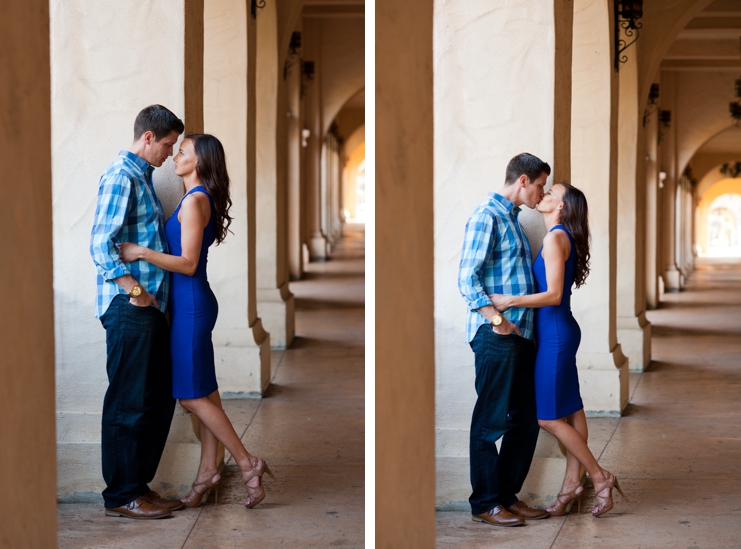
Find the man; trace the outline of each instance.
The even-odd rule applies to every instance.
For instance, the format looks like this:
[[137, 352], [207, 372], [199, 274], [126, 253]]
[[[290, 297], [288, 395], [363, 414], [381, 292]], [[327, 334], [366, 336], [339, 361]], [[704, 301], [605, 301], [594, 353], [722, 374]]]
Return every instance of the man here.
[[129, 151], [122, 151], [101, 177], [97, 205], [91, 238], [90, 251], [98, 271], [96, 314], [106, 331], [108, 388], [103, 404], [102, 427], [102, 471], [107, 487], [103, 492], [106, 515], [142, 519], [164, 518], [183, 506], [181, 501], [162, 498], [146, 486], [154, 477], [167, 439], [175, 405], [172, 393], [169, 329], [165, 316], [168, 294], [169, 273], [142, 260], [126, 264], [120, 260], [117, 244], [128, 241], [167, 253], [164, 213], [152, 183], [152, 171], [173, 154], [173, 148], [184, 129], [183, 122], [162, 105], [152, 105], [142, 110], [135, 119], [134, 141]]
[[[468, 304], [467, 339], [475, 354], [475, 386], [478, 397], [473, 412], [470, 437], [470, 458], [472, 493], [470, 500], [473, 520], [497, 526], [518, 526], [528, 520], [545, 518], [549, 516], [544, 510], [532, 509], [515, 497], [521, 489], [531, 463], [539, 431], [535, 410], [534, 380], [533, 309], [513, 308], [498, 312], [487, 295], [495, 293], [514, 295], [532, 294], [535, 290], [529, 241], [518, 221], [521, 204], [533, 208], [543, 197], [547, 177], [550, 173], [549, 165], [531, 154], [523, 153], [514, 157], [507, 166], [504, 187], [497, 193], [489, 193], [488, 198], [474, 210], [467, 223], [459, 271], [459, 290]], [[501, 452], [497, 451], [495, 443], [502, 436]]]

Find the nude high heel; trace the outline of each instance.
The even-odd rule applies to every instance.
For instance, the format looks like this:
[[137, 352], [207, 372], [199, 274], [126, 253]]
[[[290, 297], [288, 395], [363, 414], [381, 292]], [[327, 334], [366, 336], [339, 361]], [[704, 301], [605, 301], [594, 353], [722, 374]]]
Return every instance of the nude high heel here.
[[[551, 516], [563, 516], [570, 502], [576, 500], [578, 508], [578, 512], [580, 515], [580, 507], [582, 498], [584, 491], [583, 486], [580, 484], [569, 492], [559, 493], [557, 497], [556, 504], [552, 507], [547, 507], [546, 510]], [[582, 490], [577, 493], [580, 488]]]
[[209, 489], [214, 488], [215, 492], [215, 504], [218, 505], [218, 493], [221, 477], [219, 473], [216, 473], [211, 479], [201, 483], [193, 483], [190, 494], [187, 497], [180, 500], [186, 507], [191, 508], [198, 507], [201, 503], [205, 495]]
[[[262, 475], [266, 472], [275, 480], [277, 480], [269, 468], [266, 462], [260, 458], [253, 457], [251, 461], [253, 468], [247, 475], [247, 479], [243, 474], [243, 478], [248, 494], [248, 498], [245, 502], [245, 506], [250, 509], [255, 507], [265, 499], [266, 494], [262, 484]], [[251, 486], [247, 483], [256, 477], [258, 478], [258, 482], [257, 486]]]
[[[612, 498], [612, 489], [616, 488], [623, 498], [627, 500], [627, 498], [620, 487], [617, 478], [612, 473], [606, 472], [606, 482], [598, 486], [595, 484], [595, 494], [598, 499], [603, 501], [591, 511], [595, 518], [601, 517], [614, 508], [614, 502]], [[609, 496], [600, 496], [599, 494], [603, 491], [609, 488]]]

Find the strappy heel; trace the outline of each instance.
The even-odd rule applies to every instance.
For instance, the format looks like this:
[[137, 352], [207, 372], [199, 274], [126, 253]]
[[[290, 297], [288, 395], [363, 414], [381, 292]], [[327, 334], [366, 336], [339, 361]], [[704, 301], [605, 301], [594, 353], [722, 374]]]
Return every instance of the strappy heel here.
[[[582, 498], [584, 491], [583, 487], [580, 483], [574, 489], [569, 492], [559, 493], [557, 497], [556, 504], [552, 507], [547, 507], [546, 510], [551, 516], [563, 516], [565, 513], [567, 508], [572, 501], [576, 499], [579, 515], [580, 513], [580, 507]], [[581, 487], [581, 491], [577, 493], [577, 492]]]
[[[266, 494], [262, 484], [262, 475], [267, 472], [274, 480], [277, 480], [269, 468], [266, 462], [260, 458], [253, 457], [252, 463], [253, 469], [247, 473], [247, 479], [244, 474], [242, 478], [245, 484], [248, 494], [248, 498], [245, 502], [245, 506], [250, 509], [255, 507], [265, 499]], [[259, 480], [257, 486], [251, 486], [247, 483], [256, 477]]]
[[[202, 502], [204, 496], [209, 489], [213, 488], [215, 492], [215, 504], [218, 504], [218, 493], [221, 477], [219, 473], [216, 473], [211, 479], [201, 483], [193, 483], [190, 494], [185, 498], [180, 499], [184, 506], [190, 508], [198, 507]], [[199, 487], [203, 489], [199, 491]]]
[[[597, 518], [604, 515], [614, 508], [614, 502], [612, 496], [612, 489], [616, 488], [623, 498], [623, 499], [627, 500], [627, 498], [619, 485], [618, 479], [612, 473], [606, 472], [606, 482], [598, 486], [595, 485], [595, 495], [598, 500], [603, 500], [599, 505], [592, 510], [593, 516]], [[599, 494], [606, 489], [609, 489], [609, 496], [600, 496]]]

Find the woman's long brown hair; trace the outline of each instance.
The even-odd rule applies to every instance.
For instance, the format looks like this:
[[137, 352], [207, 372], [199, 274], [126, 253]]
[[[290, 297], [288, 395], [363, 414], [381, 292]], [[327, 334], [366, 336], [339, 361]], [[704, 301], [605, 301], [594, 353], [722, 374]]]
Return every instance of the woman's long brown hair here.
[[185, 137], [192, 140], [198, 161], [196, 167], [196, 172], [201, 183], [209, 193], [213, 201], [215, 212], [214, 224], [215, 228], [217, 245], [224, 241], [232, 219], [229, 215], [229, 210], [232, 204], [229, 192], [230, 179], [227, 170], [224, 150], [222, 144], [215, 136], [208, 134], [190, 134]]
[[578, 288], [583, 285], [589, 273], [590, 249], [590, 243], [591, 239], [588, 220], [588, 210], [586, 198], [582, 191], [563, 180], [560, 184], [564, 187], [563, 206], [560, 216], [560, 223], [567, 229], [571, 236], [576, 250], [575, 286]]

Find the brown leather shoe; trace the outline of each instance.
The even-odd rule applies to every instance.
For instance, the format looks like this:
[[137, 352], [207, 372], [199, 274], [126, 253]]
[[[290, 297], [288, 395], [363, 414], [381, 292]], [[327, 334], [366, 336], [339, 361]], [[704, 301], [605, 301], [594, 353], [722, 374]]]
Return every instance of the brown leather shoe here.
[[523, 501], [518, 501], [514, 504], [506, 509], [514, 515], [521, 517], [525, 520], [535, 520], [547, 518], [551, 515], [546, 510], [542, 509], [536, 509], [528, 507]]
[[525, 521], [522, 517], [514, 515], [502, 506], [499, 505], [484, 513], [476, 515], [472, 515], [472, 520], [475, 521], [487, 523], [494, 526], [501, 526], [506, 527], [523, 525]]
[[170, 510], [162, 507], [156, 506], [139, 497], [128, 504], [117, 508], [105, 508], [105, 516], [114, 516], [136, 519], [158, 519], [168, 517], [172, 515]]
[[151, 491], [146, 494], [140, 497], [150, 503], [156, 506], [165, 508], [171, 511], [175, 511], [184, 508], [184, 504], [178, 499], [170, 499], [162, 498], [158, 493]]

